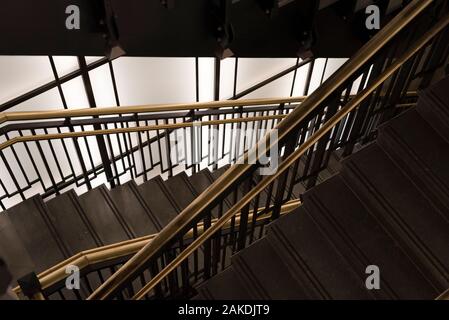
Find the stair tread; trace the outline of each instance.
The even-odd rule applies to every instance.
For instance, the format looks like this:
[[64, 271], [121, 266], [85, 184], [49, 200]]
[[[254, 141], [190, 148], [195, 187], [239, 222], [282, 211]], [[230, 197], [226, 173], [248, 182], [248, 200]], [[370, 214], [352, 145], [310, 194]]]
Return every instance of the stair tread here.
[[71, 255], [75, 254], [81, 251], [94, 248], [100, 245], [96, 240], [91, 230], [83, 218], [81, 210], [75, 192], [72, 190], [60, 195], [46, 203], [48, 210], [50, 219]]
[[[332, 152], [331, 153], [328, 160], [327, 166], [318, 173], [316, 180], [317, 184], [322, 182], [337, 173], [341, 170], [341, 162], [342, 154], [343, 152], [341, 148]], [[316, 151], [311, 154], [306, 154], [300, 158], [299, 164], [297, 170], [297, 177], [304, 176], [307, 164], [307, 175], [310, 175], [312, 170], [311, 165], [315, 158]], [[303, 194], [306, 190], [305, 186], [308, 184], [308, 180], [306, 180], [296, 184], [293, 190], [294, 197], [299, 197], [302, 192]], [[324, 155], [323, 160], [324, 162]]]
[[435, 130], [441, 134], [442, 138], [449, 142], [449, 108], [448, 110], [449, 94], [448, 89], [449, 78], [446, 77], [425, 90], [420, 92], [416, 109], [419, 113]]
[[213, 180], [210, 179], [210, 177], [207, 172], [209, 170], [205, 169], [201, 171], [196, 173], [188, 177], [188, 182], [191, 184], [195, 191], [197, 195], [201, 194], [204, 191], [212, 184]]
[[10, 272], [11, 272], [13, 279], [12, 283], [15, 283], [16, 280], [21, 277], [36, 269], [34, 262], [20, 236], [16, 231], [9, 218], [9, 215], [5, 213], [0, 213], [0, 243], [5, 245], [0, 245], [0, 256], [6, 263]]
[[276, 252], [267, 239], [262, 238], [232, 257], [232, 262], [234, 270], [240, 277], [244, 277], [246, 281], [245, 286], [248, 291], [254, 292], [258, 299], [306, 299], [307, 297], [300, 285], [290, 273], [288, 269], [284, 264], [280, 256]]
[[378, 140], [379, 144], [409, 176], [413, 179], [423, 192], [431, 196], [435, 194], [434, 201], [441, 201], [446, 212], [449, 208], [449, 165], [449, 143], [440, 136], [423, 118], [414, 108], [391, 120], [381, 128]]
[[173, 205], [167, 195], [166, 195], [161, 187], [162, 180], [159, 176], [138, 186], [138, 189], [144, 200], [155, 216], [159, 221], [162, 226], [167, 225], [177, 214], [176, 208]]
[[58, 263], [63, 260], [65, 256], [51, 232], [45, 220], [42, 215], [43, 205], [42, 200], [38, 195], [22, 202], [12, 208], [8, 209], [6, 213], [14, 228], [26, 249], [35, 266], [35, 270], [29, 270], [29, 272], [40, 272]]
[[228, 169], [229, 169], [230, 165], [226, 165], [222, 167], [212, 171], [209, 170], [211, 175], [215, 181], [216, 180]]
[[[214, 179], [208, 169], [205, 169], [192, 175], [187, 178], [189, 183], [195, 191], [195, 198], [204, 192], [214, 181]], [[223, 201], [223, 212], [220, 214], [223, 214], [230, 208], [229, 201], [225, 200], [227, 201]], [[212, 211], [213, 217], [217, 218], [219, 215], [219, 209], [217, 205]]]
[[[375, 142], [346, 159], [343, 171], [343, 175], [353, 191], [357, 193], [359, 197], [369, 205], [385, 226], [395, 231], [406, 230], [406, 235], [402, 234], [401, 239], [410, 245], [413, 245], [415, 252], [420, 246], [422, 252], [435, 258], [442, 267], [443, 278], [448, 276], [447, 271], [449, 267], [449, 254], [447, 247], [449, 240], [449, 222], [437, 208], [431, 204], [415, 186], [400, 170]], [[447, 280], [441, 279], [444, 285]]]
[[[213, 180], [214, 181], [218, 179], [227, 169], [229, 169], [230, 165], [227, 165], [217, 170], [210, 172], [209, 174]], [[268, 197], [268, 188], [267, 188], [261, 192], [259, 196], [258, 203], [258, 207], [263, 207], [266, 205]], [[224, 210], [226, 210], [230, 208], [234, 202], [234, 195], [232, 192], [226, 199], [224, 202]], [[244, 189], [246, 188], [245, 184], [240, 184], [239, 193], [238, 197], [241, 198], [247, 191]], [[255, 199], [251, 200], [252, 205], [255, 205]], [[274, 196], [274, 192], [273, 190], [272, 197], [273, 198]], [[254, 182], [253, 185], [255, 185]]]
[[85, 193], [78, 198], [79, 202], [90, 222], [104, 244], [110, 244], [126, 240], [132, 238], [132, 236], [126, 232], [127, 228], [122, 223], [117, 214], [120, 214], [113, 204], [111, 203], [104, 197], [104, 192], [109, 192], [104, 185], [103, 185]]
[[300, 198], [300, 197], [306, 190], [305, 186], [300, 182], [295, 184], [292, 190], [292, 193], [295, 198]]
[[[231, 165], [227, 165], [223, 167], [222, 167], [219, 169], [212, 171], [211, 171], [207, 169], [206, 174], [208, 175], [212, 182], [211, 184], [221, 176], [230, 166]], [[233, 200], [233, 195], [231, 194], [224, 199], [223, 204], [223, 213], [224, 213], [232, 206]]]
[[138, 192], [138, 187], [132, 179], [131, 181], [115, 188], [110, 191], [111, 198], [117, 208], [135, 233], [138, 237], [153, 234], [158, 232], [161, 229], [153, 219], [154, 219], [145, 207], [142, 197]]
[[188, 179], [187, 175], [183, 172], [175, 176], [171, 177], [165, 181], [164, 180], [164, 185], [170, 193], [172, 198], [175, 202], [181, 211], [189, 205], [196, 197], [191, 190], [187, 184], [185, 179]]
[[312, 220], [303, 208], [298, 208], [293, 212], [278, 219], [270, 225], [267, 235], [268, 239], [289, 269], [291, 273], [303, 287], [307, 295], [314, 299], [371, 299], [372, 297], [365, 286], [365, 270], [360, 270], [359, 274], [353, 272], [351, 267], [336, 251], [333, 245]]
[[[398, 242], [388, 234], [354, 194], [346, 185], [340, 176], [335, 175], [304, 194], [303, 207], [308, 211], [315, 221], [319, 223], [340, 249], [348, 252], [349, 247], [354, 247], [347, 259], [356, 260], [362, 269], [369, 265], [377, 265], [381, 271], [381, 288], [375, 292], [389, 298], [412, 299], [433, 299], [438, 293], [428, 282], [400, 247]], [[385, 291], [384, 283], [392, 288], [393, 296]]]
[[198, 290], [202, 296], [206, 296], [215, 300], [245, 300], [252, 299], [251, 295], [247, 292], [238, 279], [232, 266], [230, 266], [222, 272], [211, 278]]

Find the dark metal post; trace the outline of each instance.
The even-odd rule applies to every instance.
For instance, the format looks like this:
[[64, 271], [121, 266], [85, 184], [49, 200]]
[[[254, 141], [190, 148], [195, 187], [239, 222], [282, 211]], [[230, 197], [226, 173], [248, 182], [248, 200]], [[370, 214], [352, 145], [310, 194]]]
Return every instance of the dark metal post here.
[[32, 272], [17, 280], [18, 284], [21, 289], [23, 294], [32, 300], [45, 300], [45, 299], [42, 292], [42, 288], [39, 280], [36, 274], [37, 273]]
[[[103, 136], [97, 134], [96, 138], [105, 173], [108, 181], [113, 189], [115, 186], [114, 178], [108, 153], [107, 150], [105, 141]], [[82, 56], [78, 56], [78, 60], [85, 89], [89, 104], [91, 108], [96, 108], [96, 104], [91, 83], [87, 67], [85, 58]], [[94, 124], [94, 130], [101, 130], [101, 124]], [[97, 116], [93, 118], [98, 118]]]
[[[81, 149], [78, 142], [78, 138], [73, 138], [72, 140], [82, 171], [87, 188], [91, 190], [92, 188], [85, 164], [82, 155]], [[61, 81], [56, 68], [53, 57], [49, 55], [49, 59], [52, 70], [61, 100], [63, 104], [64, 109], [68, 109], [65, 97], [63, 92], [62, 87]], [[71, 132], [75, 132], [74, 127], [69, 124], [68, 127]], [[65, 119], [66, 123], [70, 123], [70, 119]], [[70, 165], [71, 163], [70, 159], [69, 161]], [[74, 177], [75, 173], [73, 169]]]
[[[219, 100], [220, 86], [220, 72], [221, 62], [219, 58], [215, 58], [215, 65], [214, 86], [214, 100], [217, 101]], [[219, 136], [218, 134], [219, 126], [215, 125], [213, 127], [212, 125], [213, 135], [213, 170], [219, 169], [218, 168], [218, 144]], [[219, 117], [219, 115], [215, 116], [213, 116], [213, 120], [217, 120]]]
[[[272, 213], [272, 220], [277, 219], [280, 215], [281, 208], [286, 188], [287, 180], [289, 174], [289, 170], [288, 170], [278, 178], [277, 188], [274, 200], [274, 205]], [[287, 139], [285, 147], [284, 158], [287, 158], [295, 149], [300, 131], [299, 129], [294, 129], [297, 131], [291, 133], [291, 134]], [[281, 147], [278, 151], [280, 152]]]
[[[248, 224], [248, 219], [250, 208], [250, 203], [244, 206], [240, 213], [240, 221], [238, 234], [237, 247], [237, 251], [239, 251], [245, 248], [246, 244]], [[245, 182], [243, 188], [245, 192], [249, 192], [251, 189], [252, 184], [251, 181], [252, 181], [251, 176], [251, 174]]]

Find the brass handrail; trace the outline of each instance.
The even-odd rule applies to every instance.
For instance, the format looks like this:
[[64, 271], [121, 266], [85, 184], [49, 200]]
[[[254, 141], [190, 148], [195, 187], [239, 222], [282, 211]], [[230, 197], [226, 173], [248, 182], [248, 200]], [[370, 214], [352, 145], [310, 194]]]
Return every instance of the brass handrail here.
[[73, 109], [57, 110], [32, 111], [14, 112], [6, 112], [0, 113], [0, 124], [9, 121], [18, 121], [31, 120], [67, 118], [93, 116], [117, 115], [122, 114], [146, 113], [155, 112], [165, 112], [185, 110], [208, 109], [216, 109], [224, 107], [250, 106], [259, 105], [271, 105], [285, 103], [294, 103], [303, 101], [307, 98], [301, 95], [296, 97], [286, 97], [254, 99], [228, 100], [188, 103], [190, 104], [181, 103], [173, 104], [162, 104], [110, 107]]
[[[170, 129], [189, 128], [187, 127], [204, 126], [217, 125], [231, 123], [238, 123], [273, 120], [279, 120], [285, 118], [288, 114], [281, 114], [277, 115], [259, 116], [254, 116], [239, 118], [225, 119], [217, 120], [199, 121], [165, 124], [119, 128], [81, 131], [79, 132], [63, 132], [59, 133], [22, 136], [18, 136], [8, 140], [0, 144], [0, 151], [17, 143], [33, 141], [60, 139], [84, 137], [91, 136], [115, 134], [132, 133]], [[398, 104], [397, 107], [410, 107], [416, 104], [414, 103], [406, 103], [402, 104]], [[413, 96], [416, 92], [408, 92], [407, 96]]]
[[[119, 106], [95, 108], [84, 108], [76, 109], [54, 110], [30, 111], [6, 112], [0, 112], [0, 124], [10, 121], [20, 121], [50, 119], [67, 118], [79, 117], [100, 116], [129, 114], [140, 113], [163, 112], [186, 110], [209, 109], [216, 109], [224, 107], [230, 107], [264, 105], [285, 104], [298, 102], [302, 102], [308, 97], [304, 96], [297, 96], [295, 97], [261, 98], [255, 99], [224, 100], [203, 102], [171, 104], [156, 104], [129, 106]], [[406, 94], [412, 96], [416, 95], [416, 91], [411, 91]]]
[[[162, 249], [175, 233], [177, 234], [187, 227], [191, 221], [211, 204], [217, 196], [229, 188], [254, 166], [248, 163], [248, 158], [255, 159], [259, 158], [257, 150], [270, 150], [277, 142], [283, 138], [307, 117], [313, 110], [317, 108], [352, 76], [358, 70], [380, 51], [388, 42], [434, 1], [431, 0], [413, 0], [383, 28], [372, 38], [350, 59], [309, 96], [302, 102], [301, 107], [295, 109], [277, 125], [278, 137], [277, 141], [270, 141], [270, 135], [268, 134], [252, 148], [243, 155], [243, 161], [239, 161], [239, 165], [233, 165], [204, 192], [191, 203], [173, 220], [165, 227], [153, 241], [144, 247], [98, 288], [88, 299], [105, 299], [112, 295], [122, 283], [131, 279], [139, 268], [145, 264], [147, 260]], [[236, 204], [224, 217], [228, 219], [237, 213], [235, 210]], [[215, 231], [226, 222], [222, 217], [214, 226]], [[209, 235], [211, 227], [196, 240], [205, 239], [205, 234]], [[185, 250], [171, 263], [179, 261], [178, 257], [185, 257]], [[249, 201], [248, 197], [254, 194], [254, 189], [243, 198]], [[150, 283], [154, 283], [154, 279], [159, 279], [158, 274]], [[242, 208], [239, 206], [237, 212]], [[193, 242], [198, 245], [198, 241]]]
[[[90, 266], [128, 256], [135, 253], [155, 238], [158, 234], [154, 234], [123, 241], [108, 245], [82, 251], [50, 268], [37, 275], [42, 289], [44, 290], [61, 281], [67, 278], [66, 267], [70, 265], [75, 265], [81, 270]], [[300, 206], [300, 199], [296, 199], [286, 202], [281, 208], [281, 215], [285, 215]], [[255, 219], [259, 222], [269, 219], [270, 209], [264, 214]], [[196, 232], [200, 235], [204, 230], [204, 222], [198, 222]], [[240, 213], [237, 213], [234, 226], [238, 226], [240, 222]], [[190, 239], [193, 235], [192, 229], [186, 234], [185, 239]], [[21, 294], [21, 288], [18, 286], [12, 290], [17, 294]], [[210, 223], [214, 224], [219, 219], [213, 218]], [[252, 219], [253, 215], [251, 212], [247, 219]], [[231, 228], [230, 223], [223, 228]], [[264, 209], [259, 207], [258, 212]]]
[[[81, 270], [89, 266], [100, 262], [104, 262], [135, 253], [142, 247], [154, 238], [156, 234], [146, 236], [137, 238], [116, 243], [87, 250], [80, 252], [48, 269], [37, 275], [43, 290], [60, 281], [67, 277], [67, 275], [65, 271], [67, 266], [72, 265], [76, 265]], [[18, 286], [13, 289], [18, 295], [21, 292], [21, 288]]]
[[276, 174], [264, 176], [262, 180], [254, 187], [238, 202], [223, 215], [219, 220], [196, 239], [161, 271], [144, 286], [132, 299], [142, 299], [148, 293], [163, 279], [182, 263], [186, 258], [196, 250], [209, 238], [223, 226], [231, 218], [277, 178], [288, 169], [311, 147], [321, 138], [326, 134], [345, 117], [348, 113], [354, 109], [408, 60], [415, 54], [430, 40], [449, 24], [449, 15], [447, 15], [427, 32], [409, 49], [399, 58], [392, 63], [374, 82], [364, 89], [353, 99], [344, 106], [321, 127], [314, 133], [279, 165]]
[[23, 136], [14, 137], [0, 144], [0, 151], [10, 146], [20, 142], [37, 141], [44, 140], [61, 139], [81, 137], [112, 134], [131, 133], [139, 132], [154, 131], [168, 129], [188, 128], [189, 127], [202, 126], [217, 125], [231, 123], [236, 123], [282, 119], [287, 115], [281, 113], [280, 115], [258, 116], [254, 116], [241, 118], [225, 119], [220, 120], [198, 121], [169, 124], [164, 124], [141, 126], [122, 128], [107, 129], [73, 132], [69, 132]]

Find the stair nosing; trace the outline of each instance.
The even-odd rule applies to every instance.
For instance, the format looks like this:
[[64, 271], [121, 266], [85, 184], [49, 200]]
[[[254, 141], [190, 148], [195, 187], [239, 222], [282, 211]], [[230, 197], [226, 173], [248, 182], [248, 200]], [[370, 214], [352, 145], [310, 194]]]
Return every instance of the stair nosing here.
[[52, 222], [48, 214], [48, 210], [45, 203], [39, 195], [35, 195], [32, 199], [38, 211], [44, 222], [49, 230], [52, 237], [56, 243], [62, 255], [66, 259], [71, 256], [70, 251], [64, 242], [62, 237], [57, 229]]
[[[211, 186], [215, 181], [215, 180], [212, 175], [211, 170], [210, 172], [207, 168], [206, 170], [206, 175], [211, 183]], [[229, 208], [231, 208], [232, 207], [232, 203], [228, 200], [228, 198], [227, 196], [224, 200], [223, 198], [223, 203], [224, 201]]]
[[177, 213], [178, 215], [182, 210], [176, 202], [173, 197], [173, 196], [166, 186], [163, 180], [161, 178], [159, 179], [155, 179], [155, 181], [161, 190], [167, 198]]
[[136, 183], [132, 180], [134, 182], [129, 185], [130, 190], [131, 190], [137, 199], [151, 221], [158, 231], [162, 230], [163, 227], [162, 224], [157, 217], [152, 213], [151, 208], [147, 205], [142, 196], [138, 190], [138, 187]]
[[[285, 264], [288, 269], [293, 272], [290, 272], [295, 279], [306, 289], [305, 292], [306, 295], [310, 295], [309, 291], [305, 288], [313, 289], [314, 295], [326, 300], [332, 299], [332, 297], [310, 268], [305, 262], [304, 260], [294, 247], [290, 243], [288, 237], [284, 235], [281, 229], [275, 224], [272, 224], [270, 228], [269, 234], [271, 234], [275, 241], [279, 242], [282, 248], [285, 252], [277, 250], [280, 256], [287, 255], [287, 259], [284, 259]], [[302, 275], [307, 279], [300, 279], [294, 270], [300, 268], [300, 274]], [[290, 260], [294, 260], [294, 265], [292, 265]], [[309, 283], [304, 285], [305, 280]]]
[[[437, 176], [430, 170], [424, 170], [424, 167], [430, 169], [429, 167], [422, 164], [422, 162], [418, 161], [419, 157], [412, 149], [400, 136], [393, 128], [389, 127], [383, 130], [383, 134], [391, 139], [396, 145], [400, 147], [402, 151], [409, 155], [408, 160], [410, 160], [414, 163], [413, 170], [407, 170], [401, 165], [397, 166], [399, 169], [418, 190], [428, 199], [430, 204], [437, 210], [441, 217], [449, 223], [449, 217], [445, 215], [441, 212], [441, 208], [434, 206], [433, 201], [429, 198], [428, 191], [414, 181], [410, 175], [411, 171], [420, 171], [414, 176], [429, 189], [429, 186], [433, 186], [441, 196], [445, 197], [449, 203], [449, 193], [445, 190], [449, 190], [449, 186], [447, 185]], [[380, 143], [379, 146], [391, 160], [396, 164], [398, 164], [396, 159], [391, 154], [392, 150], [386, 150]], [[449, 209], [443, 202], [441, 205]]]
[[130, 225], [128, 224], [126, 220], [122, 215], [111, 198], [105, 185], [102, 185], [98, 187], [99, 190], [101, 195], [107, 203], [114, 215], [117, 219], [125, 232], [129, 239], [133, 239], [137, 237], [136, 233], [134, 231]]
[[[323, 218], [328, 222], [334, 232], [341, 240], [349, 249], [354, 257], [358, 260], [357, 263], [361, 266], [365, 267], [368, 265], [372, 264], [369, 259], [355, 243], [346, 231], [329, 211], [317, 198], [314, 194], [307, 198], [307, 202], [311, 202], [320, 213]], [[305, 205], [304, 210], [309, 217], [321, 231], [321, 232], [335, 250], [346, 262], [352, 269], [353, 273], [357, 275], [356, 270], [362, 270], [354, 266], [353, 262], [344, 255], [342, 251], [337, 245], [329, 236], [332, 233], [325, 232], [325, 227], [309, 211]], [[387, 293], [391, 299], [399, 299], [399, 297], [390, 284], [383, 278], [383, 289], [387, 288]], [[383, 298], [382, 294], [378, 295], [376, 290], [371, 290], [368, 292], [376, 298]], [[364, 277], [359, 277], [362, 282]]]
[[104, 243], [101, 239], [101, 238], [95, 229], [89, 218], [84, 211], [81, 205], [77, 199], [77, 196], [73, 189], [69, 191], [68, 190], [67, 195], [68, 197], [72, 203], [79, 216], [85, 225], [92, 237], [97, 246], [97, 247], [105, 245], [104, 244]]
[[258, 278], [249, 272], [250, 268], [243, 258], [238, 255], [234, 255], [232, 258], [232, 263], [233, 267], [236, 271], [236, 274], [241, 280], [247, 289], [248, 293], [255, 293], [254, 298], [258, 300], [267, 300], [271, 299], [269, 293], [265, 290], [263, 286], [258, 279]]
[[[344, 167], [355, 175], [360, 182], [365, 186], [373, 197], [377, 204], [384, 208], [385, 211], [389, 213], [390, 220], [393, 220], [394, 225], [390, 222], [378, 219], [379, 223], [384, 226], [384, 228], [391, 230], [391, 229], [396, 230], [399, 228], [399, 232], [405, 235], [408, 238], [403, 240], [410, 243], [429, 261], [435, 270], [438, 270], [442, 277], [447, 279], [449, 282], [449, 277], [443, 265], [422, 242], [413, 230], [412, 231], [408, 224], [404, 222], [400, 215], [384, 197], [379, 193], [375, 187], [371, 185], [367, 178], [363, 176], [363, 175], [353, 162], [346, 161]], [[440, 286], [433, 281], [429, 279], [431, 284], [438, 290]], [[346, 181], [348, 186], [350, 187], [351, 183], [350, 181]], [[341, 176], [346, 180], [345, 175]], [[353, 188], [351, 188], [355, 193], [356, 193]], [[406, 246], [410, 248], [410, 245]]]

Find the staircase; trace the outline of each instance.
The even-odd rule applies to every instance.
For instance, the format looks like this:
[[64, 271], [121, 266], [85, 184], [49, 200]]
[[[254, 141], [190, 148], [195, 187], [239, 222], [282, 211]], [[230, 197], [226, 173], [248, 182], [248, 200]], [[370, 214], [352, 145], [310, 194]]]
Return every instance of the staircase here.
[[[138, 186], [133, 180], [110, 190], [104, 184], [79, 196], [72, 190], [64, 193], [45, 203], [39, 194], [11, 208], [0, 215], [0, 242], [11, 246], [0, 245], [0, 254], [6, 261], [13, 274], [14, 281], [31, 272], [39, 273], [82, 251], [157, 233], [225, 171], [229, 168], [229, 164], [213, 171], [205, 169], [190, 176], [183, 172], [164, 180], [158, 176]], [[318, 175], [318, 181], [322, 181], [339, 168], [339, 158], [336, 153], [330, 160], [329, 167]], [[304, 190], [303, 184], [297, 184], [293, 190], [293, 196], [297, 199]], [[261, 194], [260, 205], [265, 204], [268, 194], [268, 190]], [[223, 209], [228, 209], [231, 205], [225, 201]], [[217, 212], [212, 211], [213, 216], [217, 218]]]
[[40, 196], [35, 196], [11, 208], [0, 215], [0, 254], [6, 261], [15, 279], [33, 271], [38, 273], [47, 269], [81, 251], [126, 240], [157, 233], [226, 170], [226, 166], [212, 172], [205, 169], [188, 177], [184, 172], [164, 180], [158, 176], [140, 185], [132, 181], [110, 190], [106, 186], [102, 185], [79, 196], [72, 190], [64, 193], [44, 203]]
[[[164, 181], [158, 177], [139, 185], [132, 181], [114, 188], [114, 179], [107, 152], [102, 157], [112, 190], [103, 185], [78, 196], [73, 190], [60, 194], [61, 189], [54, 183], [50, 195], [57, 193], [56, 197], [46, 202], [38, 195], [0, 214], [0, 252], [13, 272], [14, 280], [28, 274], [17, 289], [30, 299], [46, 299], [53, 294], [62, 299], [172, 299], [180, 298], [213, 299], [434, 299], [448, 288], [449, 276], [449, 216], [449, 148], [448, 78], [421, 94], [418, 107], [401, 112], [415, 103], [400, 103], [411, 89], [428, 87], [433, 81], [434, 74], [447, 64], [447, 41], [449, 18], [446, 6], [414, 0], [335, 73], [307, 97], [238, 101], [239, 107], [275, 104], [282, 110], [285, 103], [302, 101], [275, 126], [280, 138], [270, 142], [280, 153], [278, 170], [274, 175], [262, 177], [258, 173], [261, 163], [237, 165], [212, 172], [206, 169], [189, 177], [183, 172]], [[138, 113], [159, 112], [160, 108], [197, 114], [195, 109], [227, 108], [238, 102], [228, 101], [198, 104], [89, 109], [37, 113], [8, 113], [0, 116], [0, 122], [36, 119], [76, 118], [122, 113]], [[91, 264], [88, 258], [80, 275], [82, 283], [79, 293], [66, 287], [64, 269], [79, 252], [109, 244], [102, 257]], [[13, 145], [42, 140], [76, 138], [86, 135], [105, 135], [103, 131], [86, 133], [70, 132], [45, 137], [34, 135], [10, 139], [2, 143], [1, 148], [11, 150]], [[376, 265], [380, 271], [380, 288], [367, 289], [367, 266]], [[138, 133], [168, 127], [168, 119], [163, 126], [110, 129], [113, 134]], [[20, 196], [27, 199], [10, 166], [5, 166], [17, 189], [3, 197]], [[301, 198], [302, 206], [287, 216], [281, 208], [293, 198]], [[126, 249], [119, 259], [111, 247], [124, 245]], [[174, 122], [170, 130], [193, 125]], [[30, 272], [44, 272], [40, 274], [46, 286]], [[165, 137], [166, 151], [171, 147], [168, 133]], [[83, 167], [84, 180], [88, 183], [89, 172]], [[249, 159], [256, 149], [254, 145], [246, 155]], [[203, 127], [218, 123], [201, 121]], [[258, 237], [253, 237], [255, 228], [259, 228]], [[67, 296], [61, 292], [66, 289], [71, 293]], [[131, 249], [132, 241], [140, 242]], [[341, 160], [341, 154], [351, 155]]]
[[[269, 227], [266, 236], [232, 257], [232, 265], [199, 288], [196, 299], [434, 299], [449, 287], [449, 93], [449, 79], [446, 78], [420, 95], [418, 107], [401, 114], [380, 127], [377, 140], [343, 160], [341, 171], [305, 193], [301, 207], [272, 223]], [[377, 265], [380, 271], [380, 289], [366, 290], [365, 281], [369, 274], [365, 273], [367, 265]]]

